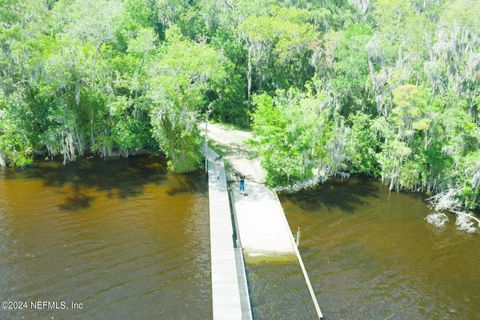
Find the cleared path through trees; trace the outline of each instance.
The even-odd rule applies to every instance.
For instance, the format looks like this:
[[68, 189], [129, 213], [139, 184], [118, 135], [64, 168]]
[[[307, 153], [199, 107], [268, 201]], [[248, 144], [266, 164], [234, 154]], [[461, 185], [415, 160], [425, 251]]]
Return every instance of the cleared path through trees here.
[[239, 182], [232, 183], [233, 198], [238, 224], [240, 240], [246, 258], [276, 257], [295, 259], [295, 248], [291, 239], [291, 232], [280, 203], [275, 193], [264, 186], [265, 174], [259, 159], [255, 158], [245, 142], [252, 137], [250, 132], [235, 129], [231, 129], [219, 124], [208, 124], [208, 138], [224, 153], [224, 157], [237, 175], [243, 174], [246, 178], [245, 191], [242, 196], [239, 190]]

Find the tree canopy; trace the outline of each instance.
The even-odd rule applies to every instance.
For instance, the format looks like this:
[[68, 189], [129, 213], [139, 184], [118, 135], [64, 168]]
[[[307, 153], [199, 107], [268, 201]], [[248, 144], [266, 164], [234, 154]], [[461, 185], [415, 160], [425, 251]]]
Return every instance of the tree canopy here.
[[480, 2], [473, 0], [408, 0], [253, 0], [203, 0], [183, 1], [161, 0], [30, 0], [0, 0], [0, 110], [5, 113], [0, 120], [0, 150], [14, 167], [29, 164], [36, 156], [61, 157], [64, 164], [90, 153], [104, 158], [115, 153], [125, 156], [143, 150], [165, 153], [172, 171], [187, 172], [198, 167], [201, 157], [198, 151], [201, 137], [198, 126], [206, 109], [211, 109], [216, 120], [252, 127], [255, 136], [253, 144], [262, 158], [269, 185], [284, 186], [316, 184], [336, 175], [365, 174], [380, 178], [393, 190], [413, 190], [436, 194], [447, 194], [471, 208], [479, 207], [480, 171], [479, 87], [480, 83]]

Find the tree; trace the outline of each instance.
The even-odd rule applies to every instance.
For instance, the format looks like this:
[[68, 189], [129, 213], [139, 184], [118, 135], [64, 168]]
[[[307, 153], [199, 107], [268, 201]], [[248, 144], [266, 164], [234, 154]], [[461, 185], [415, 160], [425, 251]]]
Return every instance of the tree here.
[[270, 90], [274, 88], [287, 88], [293, 85], [302, 87], [312, 74], [311, 68], [308, 63], [308, 58], [316, 37], [314, 27], [308, 23], [310, 17], [308, 11], [295, 8], [283, 8], [279, 7], [274, 9], [270, 15], [257, 16], [253, 15], [249, 17], [239, 26], [242, 37], [246, 43], [248, 50], [247, 89], [249, 98], [253, 89], [253, 83], [254, 71], [257, 75], [257, 89]]
[[265, 94], [255, 96], [254, 101], [256, 108], [253, 117], [253, 132], [256, 138], [252, 143], [258, 150], [267, 173], [267, 182], [271, 185], [287, 185], [311, 179], [313, 183], [326, 180], [330, 176], [343, 173], [345, 156], [343, 148], [347, 132], [342, 119], [339, 115], [334, 113], [324, 105], [325, 96], [321, 93], [314, 93], [311, 88], [306, 93], [302, 93], [295, 89], [291, 89], [287, 92], [281, 91], [273, 98]]
[[157, 61], [153, 61], [151, 67], [152, 73], [149, 88], [149, 93], [152, 103], [150, 110], [154, 135], [161, 149], [169, 159], [169, 168], [179, 172], [189, 172], [198, 166], [200, 158], [199, 150], [200, 140], [197, 124], [199, 112], [204, 109], [206, 101], [206, 94], [210, 92], [215, 93], [225, 78], [224, 61], [215, 50], [206, 44], [192, 42], [182, 36], [179, 29], [173, 25], [167, 32], [167, 41]]

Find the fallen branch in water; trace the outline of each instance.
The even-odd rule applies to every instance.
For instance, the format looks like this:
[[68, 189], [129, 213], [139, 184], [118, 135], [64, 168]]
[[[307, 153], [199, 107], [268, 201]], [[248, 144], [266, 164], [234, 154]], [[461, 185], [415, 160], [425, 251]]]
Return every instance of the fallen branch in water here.
[[[431, 204], [431, 205], [435, 212], [427, 216], [426, 220], [430, 223], [438, 227], [443, 227], [448, 219], [442, 212], [448, 211], [456, 215], [456, 223], [457, 229], [472, 233], [476, 232], [480, 226], [480, 219], [476, 217], [471, 213], [462, 211], [462, 204], [457, 197], [459, 190], [451, 188], [440, 193], [426, 200]], [[475, 227], [474, 222], [471, 220], [478, 222], [478, 227]]]
[[480, 228], [480, 219], [474, 216], [473, 214], [465, 212], [449, 210], [451, 212], [458, 215], [459, 214], [463, 214], [476, 221], [479, 225]]

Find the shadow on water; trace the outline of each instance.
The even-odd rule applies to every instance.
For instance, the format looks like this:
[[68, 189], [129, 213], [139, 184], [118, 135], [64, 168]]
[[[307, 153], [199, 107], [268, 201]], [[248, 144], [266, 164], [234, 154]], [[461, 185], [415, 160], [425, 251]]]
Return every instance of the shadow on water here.
[[[185, 175], [186, 179], [177, 181], [176, 185], [175, 186], [171, 186], [166, 190], [166, 194], [170, 196], [176, 196], [181, 194], [190, 193], [194, 190], [197, 192], [201, 192], [207, 194], [207, 193], [204, 189], [200, 189], [196, 188], [199, 187], [192, 184], [199, 179], [198, 178], [198, 177], [202, 175], [202, 173], [198, 171], [193, 175], [198, 179], [194, 180], [190, 175]], [[204, 180], [205, 182], [206, 180], [206, 176]]]
[[478, 319], [480, 304], [480, 274], [479, 269], [480, 257], [478, 249], [480, 239], [477, 234], [470, 235], [456, 229], [455, 220], [452, 216], [443, 229], [437, 229], [424, 220], [431, 211], [424, 201], [427, 195], [420, 193], [390, 191], [381, 182], [353, 176], [349, 181], [330, 182], [319, 186], [312, 191], [302, 191], [294, 195], [285, 195], [280, 198], [291, 227], [302, 226], [300, 250], [321, 307], [327, 319]]
[[0, 310], [0, 320], [19, 319], [212, 319], [210, 253], [207, 182], [202, 170], [184, 175], [166, 171], [166, 162], [161, 157], [141, 155], [127, 159], [110, 160], [94, 159], [83, 160], [63, 166], [60, 161], [39, 161], [29, 168], [0, 168], [0, 296], [16, 300], [25, 299], [29, 301], [61, 301], [82, 303], [85, 307], [77, 310], [61, 310], [54, 308], [11, 310]]
[[72, 195], [67, 196], [64, 203], [59, 205], [58, 208], [65, 211], [76, 211], [81, 209], [85, 209], [91, 207], [91, 204], [95, 197], [86, 195], [79, 192], [76, 192]]
[[329, 209], [333, 208], [337, 208], [347, 213], [353, 213], [358, 207], [367, 205], [366, 197], [380, 197], [378, 185], [374, 179], [361, 178], [345, 180], [338, 179], [334, 179], [314, 188], [293, 194], [283, 194], [282, 198], [291, 202], [306, 211], [314, 211], [321, 207], [325, 207]]
[[2, 170], [1, 177], [6, 180], [12, 179], [39, 180], [47, 187], [61, 188], [69, 186], [69, 190], [58, 190], [65, 195], [65, 201], [57, 207], [62, 210], [71, 212], [91, 207], [92, 203], [96, 198], [95, 192], [105, 192], [109, 198], [125, 199], [138, 196], [144, 193], [146, 184], [164, 185], [168, 187], [166, 194], [173, 196], [183, 193], [204, 193], [203, 180], [198, 178], [203, 174], [200, 170], [190, 174], [176, 174], [169, 172], [166, 167], [166, 162], [164, 157], [152, 155], [143, 155], [117, 159], [82, 159], [64, 166], [60, 161], [37, 161], [31, 167], [23, 168], [7, 168]]

